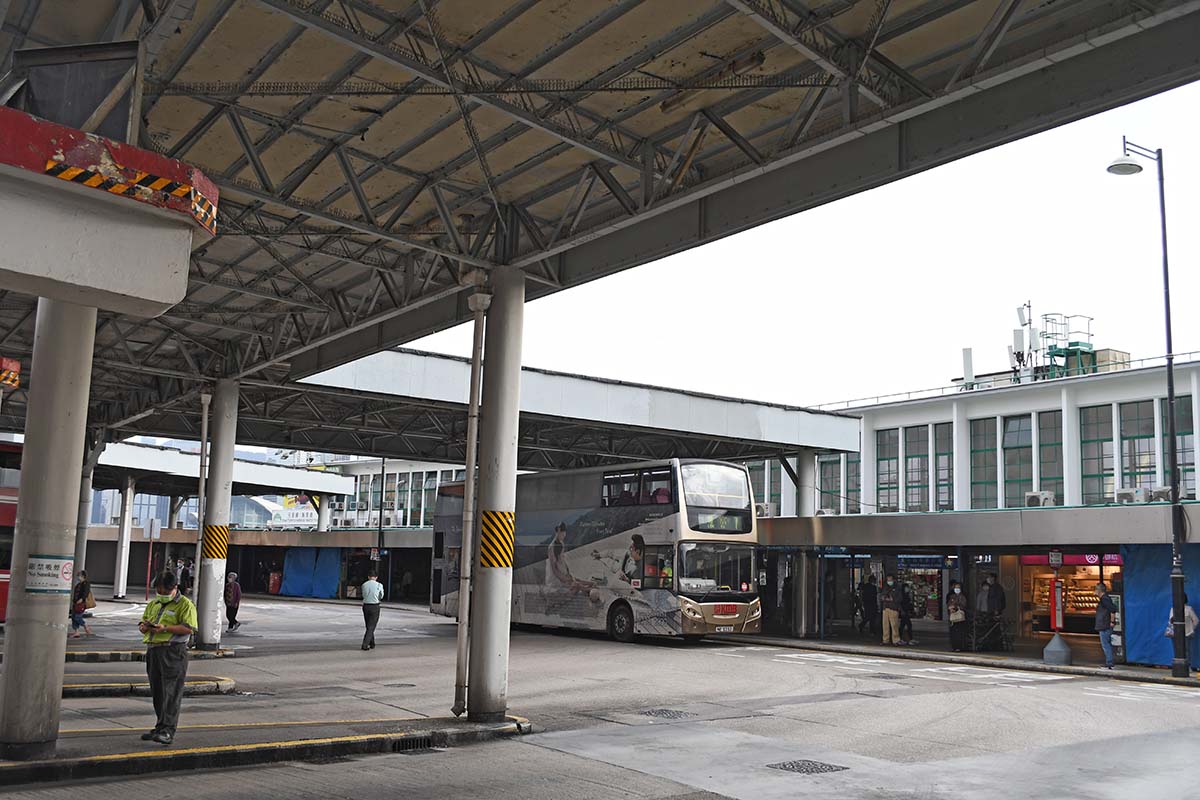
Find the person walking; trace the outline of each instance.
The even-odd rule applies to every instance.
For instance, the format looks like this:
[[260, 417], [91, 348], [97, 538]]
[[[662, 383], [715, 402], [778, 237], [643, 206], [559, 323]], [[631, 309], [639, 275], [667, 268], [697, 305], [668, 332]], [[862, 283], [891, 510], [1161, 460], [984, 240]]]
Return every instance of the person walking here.
[[947, 608], [949, 619], [949, 632], [951, 645], [953, 652], [962, 652], [966, 650], [968, 632], [967, 613], [969, 604], [966, 597], [963, 593], [961, 583], [953, 580], [947, 602]]
[[[79, 580], [74, 587], [72, 595], [71, 618], [72, 631], [69, 638], [79, 638], [83, 635], [91, 636], [92, 632], [87, 624], [84, 614], [90, 608], [95, 607], [95, 603], [86, 571], [80, 570], [79, 575]], [[81, 627], [85, 633], [78, 633]]]
[[190, 560], [184, 563], [179, 573], [177, 580], [177, 586], [183, 594], [189, 594], [192, 581], [192, 568]]
[[894, 574], [888, 574], [881, 596], [883, 611], [883, 644], [900, 645], [900, 617], [903, 600], [901, 587], [897, 586]]
[[[1188, 603], [1186, 592], [1183, 596], [1186, 650], [1189, 668], [1197, 669], [1197, 662], [1193, 655], [1196, 627], [1200, 624], [1200, 620], [1194, 610]], [[1174, 608], [1170, 612], [1165, 636], [1174, 639]]]
[[149, 601], [138, 627], [147, 646], [146, 665], [157, 720], [154, 728], [141, 736], [143, 740], [167, 744], [172, 743], [176, 731], [187, 670], [188, 658], [187, 642], [197, 629], [197, 617], [195, 605], [179, 591], [174, 573], [168, 570], [163, 572], [156, 581], [156, 597]]
[[378, 575], [376, 569], [371, 569], [368, 573], [368, 580], [361, 585], [362, 607], [365, 625], [365, 631], [361, 648], [364, 651], [376, 648], [375, 631], [380, 617], [380, 604], [384, 595], [384, 587], [377, 580]]
[[1100, 582], [1096, 586], [1094, 591], [1098, 598], [1095, 617], [1095, 629], [1099, 636], [1105, 659], [1104, 667], [1110, 670], [1114, 668], [1114, 654], [1112, 642], [1113, 624], [1113, 615], [1117, 610], [1115, 603], [1108, 594], [1106, 583]]
[[237, 619], [237, 615], [240, 604], [242, 593], [237, 573], [231, 571], [227, 576], [224, 592], [224, 599], [229, 633], [240, 629], [240, 623]]

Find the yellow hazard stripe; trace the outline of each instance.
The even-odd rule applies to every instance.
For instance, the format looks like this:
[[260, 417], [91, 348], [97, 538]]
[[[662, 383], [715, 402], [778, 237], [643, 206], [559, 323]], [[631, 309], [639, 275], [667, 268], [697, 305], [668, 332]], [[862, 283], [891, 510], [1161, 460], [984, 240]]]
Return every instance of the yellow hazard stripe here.
[[201, 558], [226, 559], [228, 550], [229, 536], [229, 530], [227, 526], [213, 525], [205, 525], [201, 547]]
[[480, 557], [480, 566], [488, 568], [511, 568], [513, 564], [514, 540], [514, 513], [507, 511], [484, 511], [481, 516]]
[[203, 194], [190, 185], [136, 171], [133, 180], [126, 183], [92, 170], [67, 165], [54, 159], [46, 161], [45, 174], [70, 182], [79, 183], [92, 188], [98, 188], [113, 194], [126, 195], [133, 193], [137, 189], [147, 189], [179, 198], [190, 197], [192, 201], [192, 215], [209, 233], [215, 233], [216, 208]]

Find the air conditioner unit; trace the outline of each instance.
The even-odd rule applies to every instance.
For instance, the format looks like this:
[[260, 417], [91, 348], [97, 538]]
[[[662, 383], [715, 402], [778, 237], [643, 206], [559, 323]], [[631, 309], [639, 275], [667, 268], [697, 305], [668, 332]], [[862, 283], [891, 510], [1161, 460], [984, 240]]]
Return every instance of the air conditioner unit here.
[[1116, 503], [1121, 504], [1137, 504], [1149, 502], [1150, 492], [1144, 488], [1130, 488], [1128, 489], [1118, 489], [1116, 492]]
[[773, 517], [777, 515], [776, 504], [769, 502], [755, 503], [755, 513], [756, 517]]
[[341, 502], [331, 502], [329, 506], [331, 511], [338, 511], [343, 510], [344, 506]]
[[112, 516], [110, 523], [112, 525], [120, 525], [121, 521], [121, 516]]
[[1168, 485], [1163, 487], [1156, 487], [1151, 490], [1150, 497], [1150, 502], [1171, 502], [1171, 489]]
[[1039, 491], [1035, 492], [1025, 492], [1025, 507], [1030, 508], [1047, 507], [1056, 505], [1056, 496], [1054, 492], [1048, 491]]
[[368, 509], [368, 503], [364, 501], [358, 501], [355, 505], [356, 510], [360, 511], [364, 511]]
[[394, 502], [390, 501], [385, 501], [383, 504], [383, 510], [388, 511], [394, 510]]
[[390, 516], [385, 516], [384, 519], [383, 524], [386, 528], [392, 526], [393, 522], [393, 518]]
[[817, 516], [834, 516], [839, 514], [839, 510], [832, 508], [820, 508], [816, 513]]

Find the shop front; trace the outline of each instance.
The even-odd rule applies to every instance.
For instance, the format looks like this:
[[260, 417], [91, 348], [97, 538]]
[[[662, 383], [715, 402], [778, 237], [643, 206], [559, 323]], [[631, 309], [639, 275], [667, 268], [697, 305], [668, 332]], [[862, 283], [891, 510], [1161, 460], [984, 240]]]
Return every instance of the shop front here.
[[[1062, 566], [1057, 569], [1058, 579], [1063, 583], [1063, 600], [1064, 608], [1062, 633], [1094, 634], [1095, 613], [1098, 601], [1095, 589], [1097, 583], [1104, 582], [1118, 601], [1124, 593], [1122, 556], [1119, 552], [1061, 553]], [[1051, 631], [1050, 614], [1051, 589], [1055, 574], [1050, 554], [1020, 555], [1021, 579], [1022, 634], [1029, 635]]]

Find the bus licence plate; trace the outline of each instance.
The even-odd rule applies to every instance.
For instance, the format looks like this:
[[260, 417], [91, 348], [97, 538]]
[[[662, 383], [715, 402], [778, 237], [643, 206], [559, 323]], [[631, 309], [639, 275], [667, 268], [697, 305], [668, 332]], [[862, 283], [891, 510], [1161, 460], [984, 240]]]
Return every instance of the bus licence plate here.
[[716, 626], [716, 633], [730, 633], [734, 631], [734, 626], [730, 625], [723, 626]]

